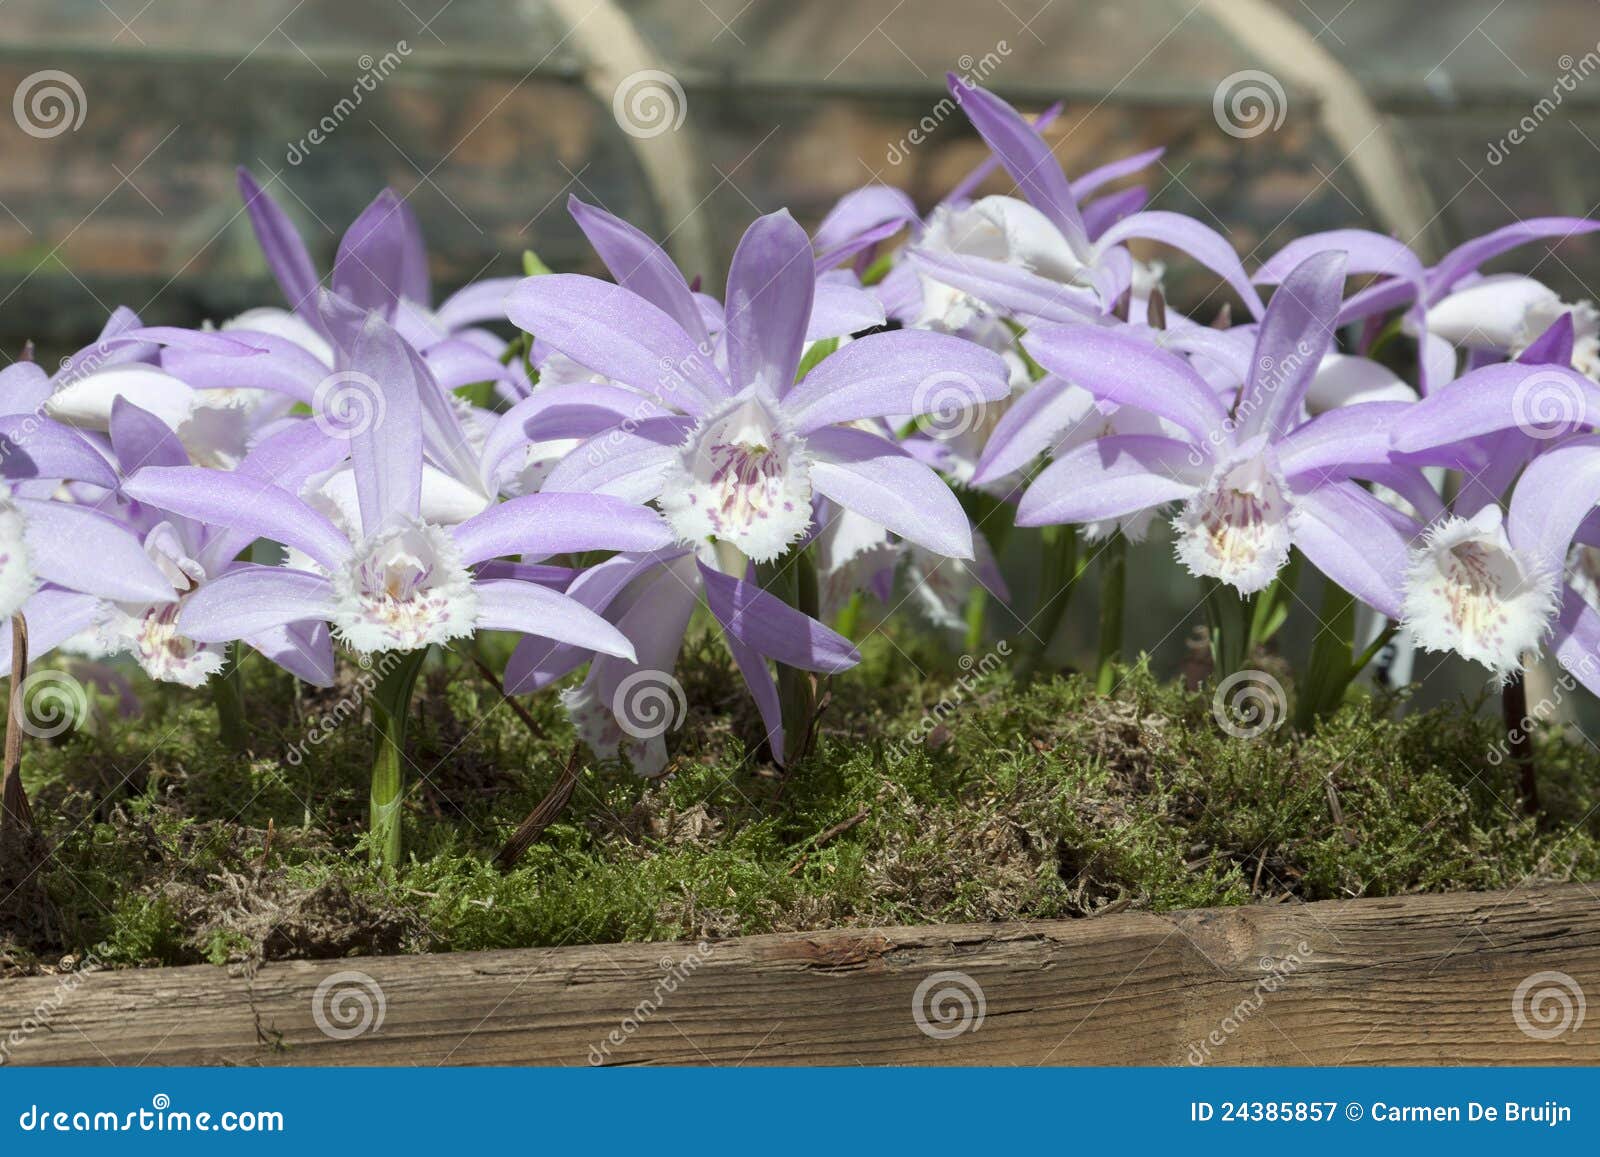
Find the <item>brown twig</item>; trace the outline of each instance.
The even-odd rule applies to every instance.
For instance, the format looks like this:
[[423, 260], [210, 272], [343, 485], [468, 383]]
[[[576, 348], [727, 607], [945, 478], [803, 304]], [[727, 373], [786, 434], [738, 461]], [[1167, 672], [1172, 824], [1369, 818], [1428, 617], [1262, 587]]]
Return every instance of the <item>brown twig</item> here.
[[827, 828], [811, 839], [809, 846], [790, 868], [787, 874], [792, 877], [804, 866], [810, 854], [832, 840], [861, 824], [870, 815], [870, 807], [863, 807], [860, 811], [848, 818]]
[[582, 770], [581, 745], [575, 744], [570, 753], [565, 767], [557, 783], [521, 823], [497, 855], [495, 863], [502, 872], [509, 872], [517, 862], [564, 810], [571, 798]]
[[542, 736], [542, 728], [522, 704], [506, 693], [500, 680], [482, 659], [475, 652], [471, 657], [479, 672], [525, 725], [533, 737]]
[[12, 616], [12, 652], [11, 677], [4, 749], [3, 789], [0, 793], [0, 828], [18, 827], [24, 832], [32, 832], [33, 818], [21, 777], [21, 759], [23, 740], [24, 686], [28, 660], [28, 635], [25, 617], [19, 612]]

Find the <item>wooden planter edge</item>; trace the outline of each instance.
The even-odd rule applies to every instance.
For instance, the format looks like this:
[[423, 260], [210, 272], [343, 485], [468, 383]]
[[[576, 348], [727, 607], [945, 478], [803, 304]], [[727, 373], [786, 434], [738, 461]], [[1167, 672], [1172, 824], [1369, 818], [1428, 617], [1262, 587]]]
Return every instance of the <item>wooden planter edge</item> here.
[[1509, 891], [1103, 916], [1089, 919], [786, 933], [718, 941], [606, 945], [267, 964], [254, 977], [207, 965], [0, 981], [0, 1060], [15, 1064], [581, 1065], [596, 1064], [1600, 1064], [1600, 1010], [1587, 1017], [1586, 995], [1600, 996], [1600, 908], [1594, 888], [1571, 883]]

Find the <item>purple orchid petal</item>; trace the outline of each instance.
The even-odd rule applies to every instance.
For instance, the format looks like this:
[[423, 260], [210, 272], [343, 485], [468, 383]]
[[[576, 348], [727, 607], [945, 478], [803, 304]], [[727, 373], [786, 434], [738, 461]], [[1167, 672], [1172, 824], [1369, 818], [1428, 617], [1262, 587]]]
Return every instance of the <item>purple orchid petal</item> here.
[[1550, 635], [1549, 650], [1561, 668], [1570, 674], [1592, 693], [1600, 695], [1600, 614], [1587, 604], [1583, 596], [1571, 587], [1563, 585], [1559, 617]]
[[491, 580], [474, 583], [478, 604], [476, 625], [479, 629], [511, 631], [550, 639], [589, 650], [633, 660], [635, 653], [633, 645], [617, 628], [593, 611], [565, 595], [534, 584], [505, 580]]
[[600, 494], [540, 493], [514, 498], [493, 506], [449, 530], [468, 564], [508, 555], [525, 555], [537, 558], [595, 550], [644, 551], [659, 549], [672, 543], [672, 534], [659, 514], [646, 507]]
[[1411, 456], [1430, 453], [1503, 430], [1534, 426], [1554, 415], [1564, 424], [1585, 427], [1600, 425], [1600, 390], [1580, 374], [1565, 367], [1511, 363], [1488, 366], [1468, 373], [1446, 388], [1417, 402], [1393, 428], [1394, 450]]
[[129, 477], [145, 466], [178, 467], [191, 465], [188, 453], [171, 429], [157, 417], [126, 399], [119, 398], [113, 405], [110, 427], [110, 438], [120, 471]]
[[958, 499], [935, 472], [883, 437], [854, 428], [832, 427], [817, 431], [806, 440], [812, 456], [812, 488], [844, 508], [860, 514], [908, 540], [946, 557], [969, 559], [973, 557], [972, 530]]
[[736, 250], [729, 270], [725, 303], [725, 327], [730, 380], [737, 390], [755, 385], [779, 397], [793, 384], [811, 317], [815, 288], [815, 269], [808, 236], [785, 210], [759, 218], [745, 233]]
[[125, 493], [138, 502], [211, 525], [247, 533], [251, 539], [264, 538], [298, 549], [332, 571], [351, 555], [351, 542], [326, 517], [295, 496], [264, 479], [199, 467], [144, 467], [122, 486]]
[[971, 406], [1002, 399], [1009, 393], [1008, 370], [1000, 356], [975, 344], [950, 335], [905, 330], [871, 335], [851, 342], [818, 363], [782, 400], [782, 409], [799, 433], [806, 434], [828, 425], [890, 415], [918, 416], [950, 405]]
[[1181, 356], [1156, 347], [1120, 331], [1080, 324], [1035, 329], [1022, 340], [1027, 351], [1043, 368], [1083, 387], [1098, 398], [1141, 409], [1170, 421], [1192, 434], [1198, 443], [1214, 446], [1231, 441], [1231, 420], [1219, 397]]
[[1216, 231], [1185, 215], [1164, 211], [1146, 211], [1123, 219], [1108, 228], [1095, 242], [1096, 251], [1101, 253], [1130, 239], [1150, 240], [1178, 249], [1219, 275], [1241, 298], [1253, 317], [1261, 317], [1264, 310], [1259, 294], [1247, 275], [1232, 245]]
[[1048, 322], [1071, 322], [1101, 315], [1101, 300], [1089, 287], [1054, 281], [1008, 263], [956, 253], [936, 253], [914, 247], [908, 253], [909, 262], [926, 277], [959, 289], [998, 310]]
[[[997, 156], [991, 153], [984, 160], [953, 186], [941, 201], [941, 205], [959, 205], [968, 202], [975, 191], [992, 175], [1000, 169], [1001, 163]], [[1041, 132], [1058, 118], [1065, 106], [1063, 101], [1056, 101], [1034, 117], [1031, 123], [1036, 132]]]
[[1506, 522], [1507, 536], [1520, 557], [1532, 561], [1544, 576], [1558, 576], [1564, 571], [1569, 549], [1579, 527], [1600, 501], [1600, 436], [1590, 435], [1565, 441], [1533, 458], [1515, 485]]
[[543, 387], [502, 414], [486, 438], [481, 457], [484, 478], [493, 478], [508, 457], [529, 442], [589, 438], [631, 420], [666, 416], [655, 400], [625, 388], [601, 384], [583, 383]]
[[476, 383], [497, 381], [508, 377], [510, 371], [494, 356], [471, 342], [459, 339], [443, 339], [429, 345], [423, 354], [424, 360], [442, 391], [450, 391]]
[[[1082, 213], [1089, 237], [1098, 242], [1110, 227], [1143, 211], [1148, 201], [1148, 191], [1141, 186], [1117, 192], [1095, 200], [1083, 206]], [[1111, 252], [1123, 252], [1118, 249]]]
[[617, 283], [665, 312], [696, 342], [704, 343], [709, 335], [693, 295], [681, 271], [661, 246], [641, 230], [602, 209], [584, 203], [575, 196], [568, 198], [569, 211]]
[[1342, 252], [1330, 251], [1313, 255], [1294, 269], [1275, 293], [1261, 321], [1257, 335], [1256, 356], [1236, 411], [1240, 416], [1240, 442], [1265, 431], [1276, 437], [1287, 433], [1299, 419], [1303, 398], [1332, 344], [1345, 276], [1345, 258]]
[[765, 734], [775, 762], [780, 766], [785, 766], [785, 736], [782, 718], [782, 706], [775, 679], [762, 654], [730, 632], [723, 636], [757, 707]]
[[257, 356], [245, 357], [189, 346], [170, 346], [162, 352], [161, 365], [168, 373], [197, 389], [261, 389], [283, 394], [309, 405], [314, 401], [317, 386], [330, 375], [330, 369], [313, 353], [288, 338], [253, 330], [232, 330], [229, 334], [261, 351]]
[[505, 299], [522, 279], [517, 277], [489, 278], [466, 286], [449, 296], [436, 311], [437, 320], [448, 330], [453, 331], [488, 321], [502, 321], [506, 319]]
[[847, 670], [861, 661], [858, 651], [846, 638], [755, 585], [734, 578], [701, 563], [699, 567], [709, 608], [728, 634], [759, 654], [794, 668], [832, 674]]
[[1045, 452], [1051, 450], [1079, 422], [1098, 412], [1086, 392], [1058, 378], [1046, 378], [1028, 389], [1009, 407], [996, 424], [986, 444], [972, 477], [973, 486], [982, 486], [1026, 467]]
[[1156, 147], [1097, 167], [1069, 183], [1072, 194], [1080, 205], [1089, 197], [1107, 184], [1142, 171], [1160, 159], [1165, 151], [1164, 147]]
[[242, 563], [186, 595], [178, 619], [178, 629], [198, 642], [222, 642], [263, 635], [289, 623], [327, 620], [334, 611], [334, 592], [329, 578], [295, 569]]
[[507, 299], [508, 317], [516, 325], [600, 375], [647, 392], [678, 409], [697, 417], [732, 392], [715, 367], [709, 350], [702, 349], [676, 321], [653, 304], [619, 286], [580, 275], [549, 274], [524, 279]]
[[323, 621], [305, 621], [281, 625], [245, 638], [244, 642], [299, 679], [313, 686], [330, 687], [334, 684], [335, 664], [329, 626]]
[[254, 231], [270, 269], [291, 309], [321, 332], [323, 325], [316, 308], [319, 280], [310, 256], [297, 231], [277, 202], [261, 187], [247, 170], [241, 167], [238, 171], [238, 186]]
[[41, 412], [55, 387], [41, 368], [35, 362], [23, 361], [13, 363], [0, 370], [0, 416], [21, 415], [33, 415]]
[[1324, 252], [1338, 251], [1346, 254], [1348, 273], [1400, 278], [1411, 284], [1420, 296], [1426, 273], [1421, 261], [1409, 247], [1391, 237], [1361, 229], [1340, 229], [1317, 233], [1291, 241], [1263, 264], [1253, 279], [1257, 284], [1276, 285], [1285, 281], [1292, 272], [1310, 258]]
[[[29, 659], [41, 658], [72, 637], [95, 626], [104, 613], [105, 603], [100, 596], [46, 586], [34, 593], [20, 609], [27, 623]], [[12, 631], [0, 632], [0, 668], [9, 671], [12, 654]]]
[[[681, 610], [685, 623], [698, 602], [698, 588], [663, 570], [630, 609], [630, 614], [646, 603], [650, 609], [639, 613], [631, 626], [624, 615], [618, 628], [634, 642], [638, 664], [669, 671], [684, 633], [678, 629], [676, 640], [670, 638], [677, 615]], [[593, 657], [593, 653], [582, 648], [525, 635], [516, 646], [506, 665], [503, 682], [508, 694], [535, 692], [572, 672]], [[657, 553], [616, 555], [581, 573], [566, 591], [567, 596], [598, 613], [604, 612], [626, 587], [675, 556]]]
[[294, 421], [264, 435], [249, 451], [236, 468], [235, 474], [273, 485], [296, 494], [314, 476], [332, 469], [348, 456], [348, 444], [344, 439], [331, 436], [315, 422]]
[[604, 493], [636, 502], [646, 502], [660, 495], [665, 473], [695, 426], [694, 419], [675, 417], [647, 419], [598, 435], [573, 449], [546, 477], [542, 490], [548, 492]]
[[1295, 429], [1275, 446], [1279, 465], [1293, 490], [1302, 489], [1295, 483], [1304, 476], [1313, 475], [1315, 484], [1355, 474], [1359, 477], [1362, 466], [1388, 464], [1391, 448], [1391, 430], [1410, 410], [1414, 403], [1396, 402], [1364, 402], [1341, 407], [1324, 413]]
[[155, 565], [126, 525], [93, 509], [64, 502], [42, 501], [14, 496], [13, 500], [26, 519], [24, 532], [30, 565], [37, 578], [66, 588], [119, 601], [165, 603], [174, 599], [173, 585]]
[[1197, 464], [1198, 448], [1181, 441], [1150, 435], [1113, 435], [1083, 444], [1058, 457], [1033, 482], [1019, 504], [1016, 521], [1021, 526], [1072, 524], [1118, 518], [1192, 495], [1208, 473], [1206, 461]]
[[331, 281], [333, 292], [365, 310], [377, 310], [387, 318], [393, 314], [398, 300], [412, 274], [408, 250], [411, 243], [401, 202], [392, 189], [384, 189], [362, 212], [344, 233], [337, 252]]
[[418, 516], [423, 461], [420, 387], [407, 344], [378, 314], [372, 313], [350, 349], [347, 374], [327, 400], [330, 410], [325, 421], [341, 428], [349, 421], [350, 458], [354, 470], [363, 534], [371, 535]]
[[1582, 218], [1550, 217], [1522, 220], [1463, 243], [1445, 255], [1429, 274], [1429, 304], [1439, 299], [1464, 277], [1494, 257], [1536, 240], [1562, 240], [1600, 230], [1600, 223]]
[[883, 305], [875, 295], [856, 286], [825, 280], [816, 284], [814, 301], [805, 337], [808, 342], [843, 336], [884, 324], [886, 319]]
[[1005, 101], [951, 73], [947, 78], [949, 90], [1028, 201], [1048, 217], [1076, 251], [1087, 252], [1087, 232], [1069, 183], [1052, 151], [1033, 126]]
[[400, 275], [398, 289], [401, 297], [425, 308], [432, 302], [432, 290], [426, 247], [419, 220], [408, 200], [400, 199], [397, 204], [400, 223], [401, 249]]
[[0, 475], [9, 480], [44, 479], [80, 481], [113, 490], [117, 484], [116, 474], [102, 453], [77, 431], [54, 421], [30, 414], [0, 417]]
[[812, 240], [818, 270], [826, 270], [842, 264], [908, 227], [915, 229], [920, 221], [920, 216], [909, 196], [900, 190], [883, 185], [871, 185], [851, 191], [839, 199], [814, 232]]
[[1326, 485], [1295, 496], [1296, 516], [1292, 524], [1292, 540], [1318, 570], [1349, 593], [1387, 617], [1398, 620], [1402, 616], [1409, 544], [1406, 536], [1399, 531], [1381, 503], [1359, 487], [1348, 482]]
[[1573, 314], [1569, 311], [1564, 313], [1523, 350], [1515, 360], [1524, 364], [1550, 364], [1570, 366], [1572, 362], [1575, 339]]

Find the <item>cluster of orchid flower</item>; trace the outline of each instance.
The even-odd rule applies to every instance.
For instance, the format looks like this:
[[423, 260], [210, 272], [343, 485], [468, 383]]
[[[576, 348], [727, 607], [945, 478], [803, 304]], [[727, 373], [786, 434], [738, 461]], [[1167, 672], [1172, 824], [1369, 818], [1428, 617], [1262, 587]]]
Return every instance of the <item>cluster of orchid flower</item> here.
[[[1544, 645], [1591, 689], [1600, 688], [1600, 598], [1589, 548], [1600, 547], [1600, 315], [1527, 277], [1480, 275], [1478, 266], [1516, 246], [1600, 228], [1566, 217], [1524, 221], [1462, 245], [1430, 268], [1398, 240], [1350, 229], [1295, 240], [1251, 275], [1223, 236], [1185, 215], [1145, 209], [1143, 189], [1105, 190], [1153, 163], [1157, 150], [1068, 179], [1033, 122], [990, 93], [952, 79], [952, 91], [993, 157], [925, 216], [902, 193], [877, 185], [847, 195], [810, 236], [784, 211], [755, 220], [734, 253], [722, 302], [698, 290], [651, 237], [577, 199], [570, 210], [614, 280], [549, 273], [481, 281], [434, 305], [420, 230], [406, 202], [385, 191], [345, 233], [326, 286], [284, 212], [246, 173], [240, 179], [247, 212], [289, 307], [253, 309], [214, 328], [147, 327], [124, 309], [53, 377], [26, 361], [0, 372], [0, 613], [24, 616], [32, 652], [130, 653], [151, 678], [192, 687], [225, 679], [241, 643], [313, 685], [333, 682], [335, 646], [381, 664], [372, 809], [375, 856], [391, 864], [399, 854], [400, 753], [413, 682], [424, 654], [495, 630], [521, 635], [503, 676], [507, 694], [534, 692], [588, 667], [562, 697], [584, 741], [652, 776], [668, 766], [660, 733], [641, 738], [617, 719], [617, 696], [640, 671], [672, 672], [694, 609], [706, 605], [749, 688], [777, 762], [799, 747], [819, 674], [855, 665], [854, 610], [905, 581], [936, 622], [961, 626], [972, 599], [1005, 598], [990, 543], [1014, 528], [1035, 527], [1045, 573], [1074, 578], [1073, 543], [1095, 542], [1107, 568], [1170, 507], [1178, 561], [1207, 585], [1220, 676], [1271, 630], [1299, 559], [1427, 649], [1456, 652], [1508, 680]], [[1164, 303], [1161, 267], [1133, 257], [1134, 240], [1175, 248], [1212, 271], [1249, 316], [1243, 324], [1192, 321]], [[1347, 638], [1314, 684], [1335, 701], [1368, 657]], [[1107, 588], [1104, 658], [1120, 649], [1121, 592]], [[1014, 180], [1017, 195], [971, 195], [999, 167]]]

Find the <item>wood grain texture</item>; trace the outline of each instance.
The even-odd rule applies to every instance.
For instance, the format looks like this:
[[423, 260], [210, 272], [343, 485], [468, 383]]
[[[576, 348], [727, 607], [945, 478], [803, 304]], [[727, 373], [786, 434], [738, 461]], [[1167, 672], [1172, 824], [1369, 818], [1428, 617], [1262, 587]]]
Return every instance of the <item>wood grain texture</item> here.
[[[1600, 1064], [1600, 1007], [1581, 1017], [1582, 994], [1600, 998], [1600, 903], [1586, 885], [1567, 885], [1506, 892], [1111, 916], [1085, 920], [837, 931], [760, 936], [706, 944], [638, 944], [270, 964], [251, 979], [209, 966], [89, 974], [68, 992], [58, 977], [0, 982], [0, 1047], [20, 1064], [717, 1064]], [[382, 996], [382, 1021], [347, 1039], [330, 1038], [318, 1025], [360, 1027], [359, 1002], [330, 997], [339, 990]], [[948, 1033], [962, 1025], [961, 989], [973, 1010], [965, 1030], [940, 1038], [920, 1029], [913, 1011], [920, 986], [929, 1027]], [[1523, 1030], [1513, 1007], [1519, 986], [1532, 977], [1521, 1020], [1535, 1031], [1566, 1030], [1545, 1039]], [[26, 1033], [29, 1018], [49, 1024]]]

